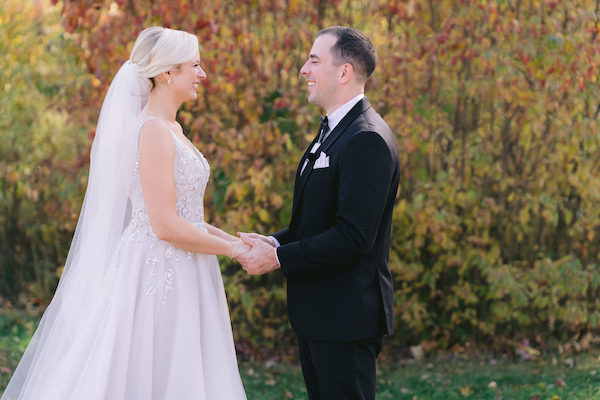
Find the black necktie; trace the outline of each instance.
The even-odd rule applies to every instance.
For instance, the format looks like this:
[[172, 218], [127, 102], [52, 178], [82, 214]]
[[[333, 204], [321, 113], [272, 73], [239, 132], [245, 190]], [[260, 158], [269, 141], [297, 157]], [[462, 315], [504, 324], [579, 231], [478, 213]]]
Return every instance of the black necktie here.
[[[325, 134], [327, 133], [329, 129], [328, 124], [328, 120], [327, 116], [323, 117], [322, 115], [320, 116], [321, 120], [321, 124], [320, 124], [318, 136], [317, 143], [321, 144], [324, 139]], [[307, 157], [309, 161], [313, 161], [317, 158], [316, 156], [316, 152], [314, 153], [309, 153]]]
[[328, 118], [327, 116], [323, 117], [321, 114], [320, 119], [321, 117], [321, 122], [319, 130], [319, 135], [320, 137], [318, 141], [319, 141], [321, 144], [324, 139], [325, 134], [326, 134], [329, 129], [328, 124]]

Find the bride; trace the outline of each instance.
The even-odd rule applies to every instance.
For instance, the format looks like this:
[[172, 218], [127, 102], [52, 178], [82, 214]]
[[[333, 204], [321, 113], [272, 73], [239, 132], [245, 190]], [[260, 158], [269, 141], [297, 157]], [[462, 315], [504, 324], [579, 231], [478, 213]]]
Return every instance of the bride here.
[[1, 400], [185, 400], [233, 400], [246, 399], [238, 368], [224, 288], [216, 254], [235, 258], [251, 249], [236, 237], [204, 222], [203, 198], [209, 177], [209, 165], [203, 156], [186, 138], [175, 118], [181, 103], [197, 99], [198, 84], [207, 77], [200, 65], [198, 39], [183, 31], [154, 27], [145, 30], [139, 35], [130, 57], [115, 76], [103, 104], [91, 153], [89, 181], [82, 209], [63, 275], [53, 299]]

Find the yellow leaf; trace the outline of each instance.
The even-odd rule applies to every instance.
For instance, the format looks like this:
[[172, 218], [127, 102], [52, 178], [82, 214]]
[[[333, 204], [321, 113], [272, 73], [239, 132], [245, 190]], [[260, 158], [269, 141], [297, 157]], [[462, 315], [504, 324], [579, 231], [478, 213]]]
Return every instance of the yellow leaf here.
[[259, 209], [258, 215], [259, 219], [263, 222], [268, 222], [270, 218], [270, 216], [267, 210], [263, 209], [261, 209], [260, 211]]
[[461, 395], [466, 397], [472, 394], [473, 394], [473, 390], [469, 387], [471, 386], [466, 386], [468, 387], [461, 387], [460, 390]]

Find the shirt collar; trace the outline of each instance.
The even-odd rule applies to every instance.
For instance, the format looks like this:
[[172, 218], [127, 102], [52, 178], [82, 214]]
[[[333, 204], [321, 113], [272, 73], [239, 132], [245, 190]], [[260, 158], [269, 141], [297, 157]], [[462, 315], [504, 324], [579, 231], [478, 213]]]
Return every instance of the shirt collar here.
[[335, 128], [353, 107], [361, 100], [365, 97], [364, 93], [361, 93], [334, 111], [331, 115], [327, 115], [328, 121], [329, 130], [333, 131]]

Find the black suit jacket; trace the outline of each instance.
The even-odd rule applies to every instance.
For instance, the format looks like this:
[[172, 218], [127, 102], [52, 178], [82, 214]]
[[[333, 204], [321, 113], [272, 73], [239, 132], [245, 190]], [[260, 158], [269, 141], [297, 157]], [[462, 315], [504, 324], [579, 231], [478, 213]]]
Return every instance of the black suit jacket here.
[[399, 182], [399, 156], [393, 132], [365, 97], [357, 103], [335, 128], [317, 151], [317, 157], [323, 150], [330, 159], [328, 168], [313, 169], [314, 161], [309, 162], [302, 175], [299, 175], [309, 150], [302, 157], [296, 176], [291, 224], [274, 235], [281, 244], [277, 251], [283, 274], [287, 278], [289, 319], [296, 333], [310, 339], [332, 341], [354, 341], [393, 333], [393, 293], [392, 280], [388, 264], [393, 209]]

